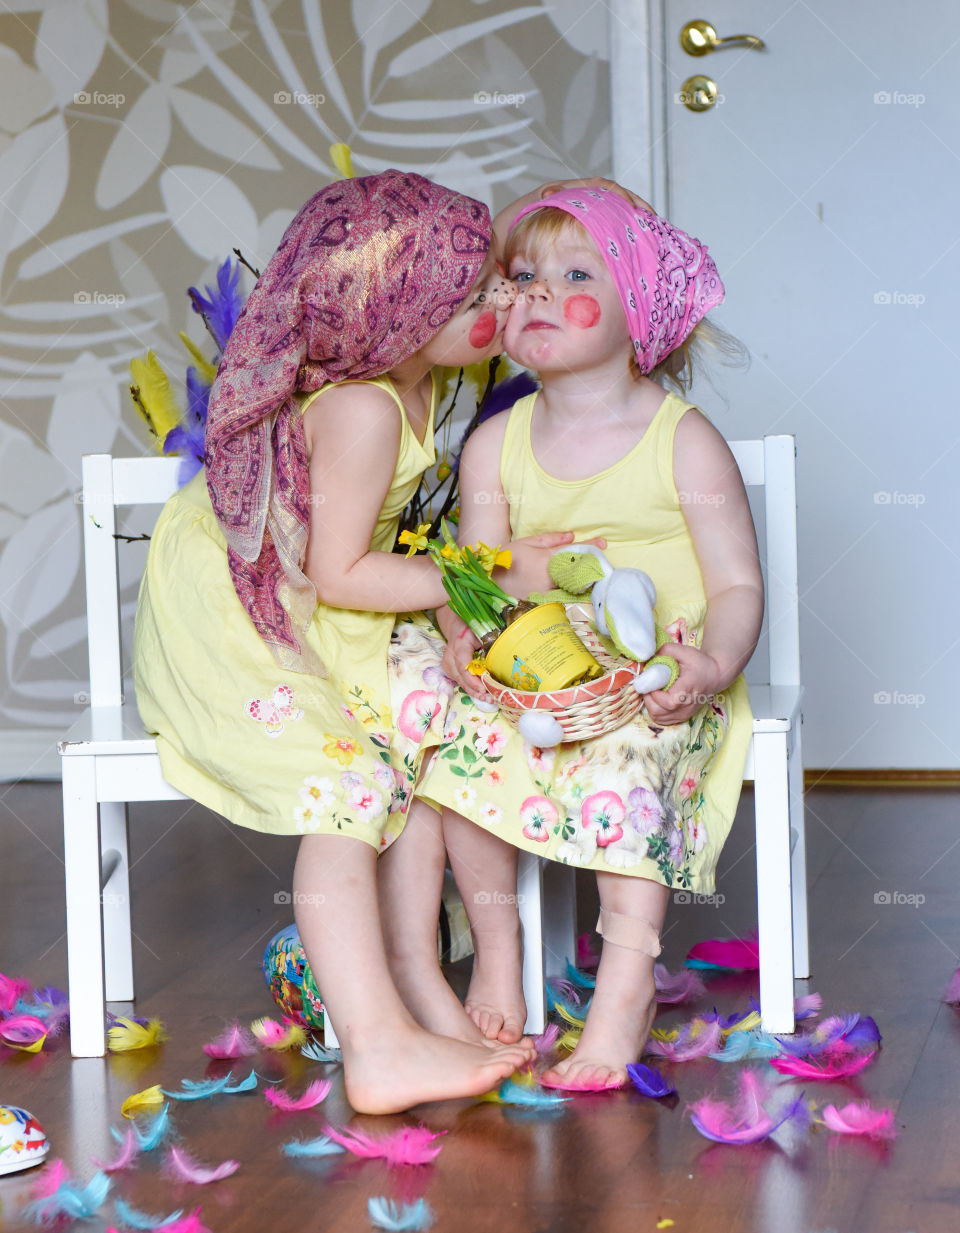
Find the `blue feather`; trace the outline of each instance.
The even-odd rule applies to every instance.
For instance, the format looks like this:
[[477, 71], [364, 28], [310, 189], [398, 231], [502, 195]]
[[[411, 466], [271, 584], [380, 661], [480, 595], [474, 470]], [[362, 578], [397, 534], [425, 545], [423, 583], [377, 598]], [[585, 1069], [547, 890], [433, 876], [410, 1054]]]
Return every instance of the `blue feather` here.
[[323, 1134], [317, 1138], [310, 1140], [294, 1140], [284, 1144], [282, 1150], [286, 1155], [294, 1157], [320, 1157], [335, 1154], [344, 1153], [346, 1149]]
[[397, 1233], [404, 1233], [429, 1229], [434, 1220], [433, 1212], [422, 1197], [412, 1204], [399, 1203], [385, 1197], [373, 1197], [368, 1200], [368, 1216], [374, 1227]]
[[591, 976], [577, 969], [572, 962], [568, 959], [566, 961], [566, 969], [567, 979], [573, 984], [579, 987], [593, 989], [596, 985], [596, 978]]
[[310, 1040], [300, 1048], [302, 1055], [317, 1061], [329, 1063], [342, 1063], [342, 1053], [340, 1049], [330, 1049], [316, 1041]]
[[161, 1089], [164, 1095], [176, 1100], [189, 1101], [208, 1098], [224, 1091], [231, 1077], [229, 1072], [224, 1078], [197, 1081], [186, 1079], [181, 1080], [183, 1090], [177, 1092]]
[[653, 1067], [642, 1063], [629, 1063], [626, 1068], [628, 1074], [637, 1090], [642, 1094], [657, 1099], [676, 1094], [676, 1088], [667, 1081], [662, 1074]]
[[114, 1205], [117, 1218], [124, 1224], [135, 1229], [146, 1230], [153, 1230], [173, 1223], [183, 1215], [183, 1209], [179, 1209], [165, 1217], [157, 1216], [145, 1213], [128, 1205], [123, 1199], [117, 1198]]
[[233, 1094], [255, 1090], [258, 1085], [258, 1077], [255, 1070], [252, 1070], [246, 1079], [242, 1080], [235, 1084], [224, 1087], [223, 1091], [227, 1094]]
[[242, 307], [243, 302], [239, 288], [240, 265], [228, 257], [217, 270], [217, 284], [215, 288], [205, 285], [206, 298], [194, 286], [188, 287], [188, 293], [194, 310], [205, 317], [210, 331], [218, 347], [222, 351], [233, 329]]
[[86, 1220], [93, 1216], [106, 1199], [111, 1185], [110, 1178], [103, 1171], [97, 1172], [85, 1188], [72, 1181], [65, 1181], [51, 1194], [33, 1202], [24, 1209], [24, 1213], [36, 1223], [46, 1226], [63, 1224], [66, 1220]]
[[503, 1082], [498, 1090], [498, 1095], [501, 1102], [510, 1105], [539, 1108], [553, 1108], [572, 1099], [547, 1090], [538, 1086], [529, 1087], [517, 1084], [509, 1078]]

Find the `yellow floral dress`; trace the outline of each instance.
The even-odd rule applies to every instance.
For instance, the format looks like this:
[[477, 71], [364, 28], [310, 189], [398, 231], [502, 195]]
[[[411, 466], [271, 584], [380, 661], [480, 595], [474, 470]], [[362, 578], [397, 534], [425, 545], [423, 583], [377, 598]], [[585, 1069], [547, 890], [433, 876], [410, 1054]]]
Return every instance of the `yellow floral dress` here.
[[[717, 860], [735, 814], [752, 726], [747, 688], [742, 676], [688, 721], [658, 728], [641, 712], [637, 719], [604, 736], [545, 749], [529, 745], [505, 717], [477, 709], [467, 694], [458, 690], [448, 711], [443, 740], [417, 791], [433, 804], [449, 806], [516, 846], [563, 863], [643, 877], [699, 893], [712, 893]], [[640, 442], [621, 459], [597, 475], [578, 481], [561, 481], [543, 471], [533, 453], [530, 430], [538, 396], [534, 393], [512, 407], [501, 454], [501, 481], [509, 506], [512, 539], [557, 529], [574, 530], [579, 540], [605, 536], [610, 564], [645, 569], [657, 587], [656, 620], [676, 642], [699, 645], [707, 606], [702, 577], [672, 473], [675, 427], [691, 405], [668, 393]]]
[[[238, 600], [228, 572], [226, 542], [214, 516], [202, 471], [166, 503], [153, 533], [137, 609], [134, 648], [134, 678], [141, 719], [156, 739], [164, 776], [174, 787], [239, 825], [277, 834], [334, 833], [350, 834], [382, 850], [401, 832], [424, 750], [439, 741], [452, 685], [438, 667], [444, 642], [422, 615], [407, 617], [318, 606], [306, 639], [329, 670], [329, 678], [281, 671]], [[403, 427], [398, 462], [372, 538], [372, 549], [389, 552], [396, 541], [398, 520], [427, 467], [435, 462], [434, 427], [436, 384], [423, 443], [418, 440], [388, 379], [376, 380], [395, 399]], [[324, 391], [303, 398], [303, 409]]]

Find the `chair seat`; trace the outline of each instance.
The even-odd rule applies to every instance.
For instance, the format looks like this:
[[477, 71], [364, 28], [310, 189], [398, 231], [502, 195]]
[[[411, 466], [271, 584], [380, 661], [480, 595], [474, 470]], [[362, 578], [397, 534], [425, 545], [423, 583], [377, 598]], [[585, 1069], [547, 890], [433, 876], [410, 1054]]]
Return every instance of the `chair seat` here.
[[61, 756], [83, 756], [156, 754], [156, 744], [153, 736], [145, 731], [135, 703], [129, 702], [120, 706], [88, 707], [71, 727], [68, 735], [57, 744]]
[[755, 735], [777, 732], [789, 732], [798, 722], [803, 689], [798, 685], [749, 685], [749, 693], [754, 716], [753, 731]]

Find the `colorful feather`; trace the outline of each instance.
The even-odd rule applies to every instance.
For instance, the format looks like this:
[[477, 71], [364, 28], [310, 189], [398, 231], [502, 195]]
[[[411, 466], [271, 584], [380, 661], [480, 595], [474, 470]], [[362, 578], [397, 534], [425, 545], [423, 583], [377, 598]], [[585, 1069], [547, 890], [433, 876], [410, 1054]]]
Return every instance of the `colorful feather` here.
[[322, 1102], [330, 1092], [332, 1085], [330, 1080], [318, 1080], [310, 1083], [304, 1093], [298, 1098], [294, 1098], [284, 1091], [275, 1089], [268, 1089], [264, 1092], [265, 1100], [276, 1109], [286, 1112], [296, 1112], [306, 1110], [314, 1107]]
[[319, 1042], [311, 1039], [301, 1047], [302, 1055], [317, 1061], [327, 1063], [342, 1063], [342, 1051], [338, 1048], [328, 1048]]
[[266, 1017], [254, 1021], [251, 1026], [252, 1032], [262, 1046], [270, 1050], [280, 1051], [296, 1047], [301, 1048], [306, 1042], [306, 1034], [303, 1028], [287, 1019], [284, 1025], [270, 1018]]
[[131, 1118], [141, 1112], [153, 1109], [164, 1104], [164, 1095], [160, 1085], [155, 1085], [131, 1095], [124, 1101], [121, 1107], [121, 1113], [124, 1118]]
[[677, 974], [671, 974], [663, 964], [655, 964], [654, 971], [656, 994], [656, 1001], [661, 1004], [675, 1004], [693, 1000], [705, 994], [706, 990], [704, 983], [693, 971], [687, 968], [681, 968]]
[[188, 294], [193, 308], [202, 318], [218, 349], [222, 351], [232, 331], [242, 307], [243, 299], [239, 287], [240, 264], [229, 257], [218, 267], [215, 287], [205, 286], [206, 296], [202, 295], [195, 286], [188, 287]]
[[685, 961], [687, 966], [694, 967], [744, 971], [759, 970], [759, 947], [757, 935], [753, 934], [740, 938], [714, 939], [695, 944], [690, 950]]
[[7, 1047], [30, 1053], [35, 1053], [41, 1050], [48, 1034], [48, 1027], [43, 1020], [33, 1015], [25, 1014], [13, 1014], [0, 1021], [0, 1039]]
[[12, 978], [0, 973], [0, 1011], [5, 1013], [13, 1010], [19, 1000], [30, 992], [32, 987], [29, 981], [19, 978]]
[[164, 1095], [179, 1101], [191, 1101], [205, 1099], [224, 1092], [231, 1077], [230, 1073], [221, 1078], [198, 1081], [186, 1079], [181, 1079], [181, 1091], [177, 1092], [166, 1089], [161, 1089]]
[[809, 1080], [828, 1081], [851, 1076], [860, 1073], [875, 1059], [876, 1051], [863, 1054], [831, 1056], [825, 1055], [821, 1058], [806, 1059], [792, 1056], [771, 1058], [770, 1063], [779, 1073]]
[[727, 1035], [721, 1050], [710, 1055], [721, 1062], [731, 1062], [757, 1058], [770, 1058], [780, 1053], [780, 1043], [779, 1039], [761, 1031], [733, 1031]]
[[116, 1158], [111, 1162], [92, 1161], [97, 1167], [106, 1173], [118, 1171], [128, 1168], [140, 1151], [138, 1139], [133, 1126], [128, 1126], [124, 1135], [111, 1127], [111, 1132], [122, 1145]]
[[329, 148], [329, 155], [340, 177], [344, 179], [355, 177], [352, 162], [352, 154], [350, 146], [344, 143], [332, 143]]
[[209, 361], [197, 346], [184, 331], [179, 331], [178, 336], [188, 351], [195, 364], [198, 380], [211, 387], [216, 377], [217, 365]]
[[36, 1223], [47, 1226], [60, 1224], [69, 1221], [90, 1219], [94, 1216], [105, 1201], [111, 1186], [110, 1178], [100, 1170], [84, 1187], [69, 1179], [62, 1181], [55, 1191], [28, 1204], [23, 1213]]
[[336, 1130], [326, 1125], [323, 1132], [333, 1141], [340, 1144], [353, 1154], [365, 1158], [383, 1158], [391, 1165], [412, 1164], [425, 1164], [435, 1159], [442, 1150], [442, 1146], [432, 1146], [434, 1140], [444, 1135], [446, 1131], [432, 1132], [426, 1127], [407, 1127], [388, 1135], [376, 1136], [355, 1130]]
[[599, 956], [593, 951], [593, 934], [587, 933], [582, 933], [577, 936], [576, 944], [577, 952], [577, 967], [582, 971], [591, 971], [596, 969], [599, 963]]
[[161, 451], [168, 434], [181, 419], [182, 412], [172, 391], [169, 379], [152, 348], [145, 357], [135, 357], [130, 362], [130, 371], [133, 384], [131, 394], [135, 388], [134, 401], [140, 414], [155, 439], [156, 448]]
[[181, 1219], [170, 1221], [161, 1226], [169, 1233], [212, 1233], [201, 1221], [200, 1214], [203, 1208], [197, 1207], [193, 1212]]
[[[223, 1089], [224, 1094], [236, 1094], [256, 1090], [258, 1083], [258, 1077], [255, 1070], [251, 1070], [248, 1076], [244, 1079], [232, 1085], [228, 1083]], [[231, 1076], [227, 1075], [228, 1081]]]
[[582, 1027], [570, 1027], [559, 1036], [556, 1042], [556, 1048], [561, 1051], [568, 1052], [572, 1052], [578, 1045], [582, 1032]]
[[203, 1051], [212, 1058], [219, 1059], [234, 1059], [251, 1055], [257, 1053], [257, 1046], [251, 1033], [236, 1020], [230, 1027], [213, 1040], [203, 1046]]
[[566, 975], [569, 982], [576, 986], [587, 989], [594, 989], [596, 985], [596, 977], [581, 971], [575, 967], [568, 958], [566, 961]]
[[658, 1039], [651, 1034], [646, 1043], [645, 1052], [650, 1055], [662, 1057], [675, 1062], [692, 1060], [718, 1051], [720, 1046], [722, 1032], [718, 1022], [709, 1023], [698, 1018], [682, 1028], [675, 1040], [666, 1040]]
[[50, 1196], [64, 1183], [70, 1180], [69, 1171], [64, 1160], [59, 1157], [46, 1162], [44, 1167], [33, 1182], [30, 1192], [35, 1199]]
[[284, 1144], [282, 1151], [289, 1156], [320, 1157], [335, 1154], [342, 1154], [346, 1150], [340, 1143], [334, 1143], [326, 1134], [310, 1140], [294, 1140]]
[[753, 1031], [761, 1026], [761, 1017], [758, 1012], [751, 1010], [744, 1013], [736, 1013], [732, 1015], [718, 1018], [722, 1031], [725, 1035], [736, 1032]]
[[167, 1166], [172, 1175], [180, 1180], [202, 1185], [222, 1180], [234, 1174], [240, 1166], [238, 1161], [228, 1160], [217, 1166], [210, 1168], [199, 1165], [183, 1148], [174, 1147], [169, 1150], [166, 1160]]
[[734, 1105], [711, 1098], [703, 1098], [687, 1107], [695, 1127], [703, 1136], [717, 1142], [738, 1145], [755, 1143], [767, 1138], [792, 1117], [807, 1118], [806, 1110], [801, 1097], [794, 1099], [776, 1116], [764, 1107], [764, 1099], [768, 1094], [755, 1072], [748, 1070], [741, 1073], [738, 1099]]
[[536, 1083], [518, 1082], [512, 1079], [507, 1079], [502, 1082], [498, 1088], [480, 1098], [493, 1103], [531, 1108], [554, 1108], [569, 1101], [570, 1097], [562, 1097], [547, 1091]]
[[144, 1026], [131, 1019], [117, 1016], [117, 1021], [108, 1029], [107, 1036], [108, 1049], [113, 1052], [125, 1052], [155, 1046], [169, 1038], [160, 1019], [152, 1019]]
[[[132, 1129], [140, 1152], [152, 1151], [167, 1138], [172, 1129], [169, 1114], [169, 1104], [165, 1104], [160, 1112], [143, 1127], [133, 1120]], [[111, 1128], [111, 1133], [118, 1142], [124, 1142], [124, 1137], [116, 1128]]]
[[833, 1104], [825, 1106], [822, 1112], [822, 1119], [829, 1128], [838, 1133], [852, 1135], [863, 1135], [879, 1140], [892, 1140], [896, 1134], [893, 1111], [888, 1109], [880, 1110], [873, 1109], [868, 1101], [862, 1102], [851, 1102], [839, 1109]]
[[795, 1019], [800, 1020], [816, 1016], [822, 1008], [823, 999], [821, 994], [815, 992], [810, 994], [800, 996], [795, 999]]
[[561, 1018], [574, 1027], [582, 1030], [585, 1024], [585, 1017], [576, 1015], [562, 1003], [555, 1003], [554, 1007]]
[[583, 1003], [576, 989], [570, 982], [558, 980], [548, 980], [546, 988], [548, 1011], [556, 1009], [569, 1023], [583, 1024], [592, 998]]
[[128, 1205], [122, 1198], [117, 1198], [114, 1205], [116, 1215], [122, 1223], [132, 1228], [140, 1230], [154, 1230], [160, 1228], [170, 1229], [183, 1214], [182, 1208], [164, 1217], [145, 1213]]
[[412, 1204], [399, 1203], [385, 1197], [370, 1197], [368, 1201], [368, 1216], [372, 1225], [376, 1228], [401, 1233], [414, 1232], [429, 1229], [434, 1221], [434, 1214], [422, 1197]]
[[50, 1036], [57, 1035], [69, 1018], [69, 1002], [66, 992], [52, 986], [47, 986], [34, 992], [32, 1002], [23, 1004], [22, 1009], [24, 1013], [33, 1013], [44, 1021]]
[[548, 1053], [556, 1046], [560, 1033], [560, 1027], [556, 1024], [548, 1024], [545, 1028], [544, 1032], [532, 1038], [534, 1046], [538, 1055], [544, 1055]]
[[662, 1074], [654, 1068], [641, 1063], [629, 1063], [626, 1068], [628, 1074], [636, 1089], [643, 1095], [656, 1099], [667, 1097], [676, 1093], [676, 1088], [666, 1080]]

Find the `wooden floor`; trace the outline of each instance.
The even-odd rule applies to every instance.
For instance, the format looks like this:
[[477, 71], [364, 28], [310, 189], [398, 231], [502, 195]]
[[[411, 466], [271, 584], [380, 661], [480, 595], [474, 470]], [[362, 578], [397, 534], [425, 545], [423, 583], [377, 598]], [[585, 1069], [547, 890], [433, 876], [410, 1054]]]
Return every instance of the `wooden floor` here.
[[[698, 1135], [683, 1109], [706, 1092], [731, 1093], [737, 1067], [708, 1060], [663, 1068], [680, 1090], [673, 1107], [626, 1092], [578, 1097], [558, 1113], [538, 1114], [465, 1101], [425, 1106], [402, 1118], [357, 1119], [352, 1123], [380, 1130], [418, 1121], [448, 1133], [435, 1166], [394, 1171], [349, 1157], [303, 1162], [280, 1155], [282, 1142], [318, 1135], [325, 1119], [342, 1126], [354, 1119], [339, 1086], [338, 1071], [290, 1054], [253, 1059], [263, 1076], [286, 1079], [293, 1092], [328, 1072], [335, 1089], [320, 1110], [286, 1115], [270, 1111], [259, 1093], [173, 1106], [180, 1141], [202, 1162], [241, 1161], [236, 1176], [208, 1187], [188, 1186], [166, 1179], [152, 1155], [116, 1178], [115, 1191], [135, 1207], [158, 1214], [202, 1204], [204, 1222], [215, 1233], [368, 1229], [367, 1197], [425, 1198], [436, 1214], [435, 1230], [462, 1233], [635, 1233], [671, 1219], [676, 1233], [826, 1233], [930, 1233], [960, 1228], [960, 1081], [960, 1017], [938, 999], [958, 960], [960, 855], [956, 792], [813, 790], [807, 801], [813, 978], [797, 992], [820, 991], [828, 1014], [857, 1010], [875, 1016], [884, 1035], [881, 1056], [857, 1081], [806, 1087], [819, 1105], [865, 1097], [896, 1112], [899, 1139], [887, 1148], [818, 1131], [794, 1159], [767, 1143], [744, 1149], [712, 1144]], [[273, 1010], [259, 968], [264, 943], [292, 914], [274, 895], [289, 890], [296, 841], [242, 832], [196, 806], [158, 805], [132, 807], [133, 897], [138, 1014], [161, 1017], [171, 1040], [155, 1051], [72, 1061], [65, 1039], [35, 1057], [0, 1048], [0, 1101], [24, 1105], [43, 1122], [56, 1154], [84, 1181], [116, 1150], [108, 1132], [126, 1095], [149, 1085], [220, 1073], [200, 1049], [234, 1017], [246, 1022]], [[59, 784], [0, 785], [0, 972], [66, 988]], [[663, 959], [676, 971], [693, 941], [752, 929], [755, 909], [751, 801], [747, 794], [721, 862], [722, 905], [670, 906]], [[748, 974], [708, 978], [708, 995], [697, 1007], [668, 1008], [657, 1022], [685, 1021], [696, 1009], [744, 1009], [757, 986]], [[0, 1179], [0, 1229], [17, 1229], [34, 1172]], [[114, 1220], [109, 1200], [104, 1217], [76, 1226], [98, 1232]], [[926, 897], [921, 904], [877, 901], [881, 893]]]

